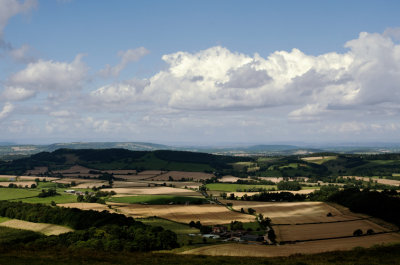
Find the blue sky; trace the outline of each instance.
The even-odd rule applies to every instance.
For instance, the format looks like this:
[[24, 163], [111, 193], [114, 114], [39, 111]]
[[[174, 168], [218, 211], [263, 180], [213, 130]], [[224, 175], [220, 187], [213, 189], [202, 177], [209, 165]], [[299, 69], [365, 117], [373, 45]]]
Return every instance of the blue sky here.
[[221, 143], [330, 142], [397, 142], [400, 128], [399, 111], [400, 41], [400, 2], [393, 1], [103, 1], [0, 0], [0, 127], [0, 141], [13, 141], [23, 143], [43, 143], [77, 141], [149, 141], [161, 143], [217, 144]]

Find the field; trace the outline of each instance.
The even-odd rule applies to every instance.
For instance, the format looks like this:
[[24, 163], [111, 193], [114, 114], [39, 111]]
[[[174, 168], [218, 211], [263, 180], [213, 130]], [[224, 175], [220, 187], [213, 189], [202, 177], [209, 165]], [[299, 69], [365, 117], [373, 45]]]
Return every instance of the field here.
[[108, 200], [112, 202], [129, 203], [144, 203], [156, 205], [159, 204], [159, 205], [166, 204], [185, 204], [186, 202], [191, 203], [203, 203], [208, 201], [202, 197], [192, 197], [184, 196], [162, 195], [145, 195], [143, 196], [137, 196], [117, 197], [113, 197]]
[[233, 183], [237, 181], [239, 178], [240, 180], [240, 178], [228, 175], [225, 176], [223, 176], [220, 180], [219, 178], [219, 182], [229, 182]]
[[251, 215], [243, 214], [228, 210], [226, 207], [212, 204], [202, 205], [151, 205], [110, 203], [118, 212], [134, 217], [153, 217], [155, 216], [181, 223], [187, 224], [191, 221], [199, 221], [203, 224], [208, 225], [227, 224], [234, 220], [245, 222], [250, 222], [254, 221], [255, 217]]
[[25, 221], [13, 219], [0, 223], [0, 226], [17, 229], [29, 230], [47, 235], [57, 235], [73, 231], [72, 229], [67, 227], [51, 224], [40, 223], [36, 223]]
[[[225, 203], [229, 202], [233, 203], [233, 208], [236, 210], [251, 208], [255, 209], [257, 214], [260, 213], [272, 219], [272, 224], [297, 224], [327, 222], [352, 220], [361, 218], [358, 214], [343, 213], [336, 208], [323, 202], [262, 202], [240, 201], [232, 201], [226, 200]], [[332, 217], [327, 217], [328, 212], [332, 214]]]
[[304, 242], [300, 244], [290, 244], [275, 246], [252, 245], [240, 244], [226, 244], [209, 246], [198, 248], [183, 252], [182, 254], [211, 255], [216, 256], [242, 256], [265, 257], [269, 257], [288, 256], [296, 254], [310, 254], [330, 251], [345, 250], [350, 250], [356, 247], [371, 247], [375, 245], [393, 243], [400, 241], [400, 233], [388, 233], [386, 234], [382, 234], [367, 236], [355, 237], [339, 239], [322, 240], [316, 241]]
[[322, 164], [327, 161], [333, 160], [337, 159], [337, 156], [319, 156], [317, 157], [306, 157], [302, 158], [302, 160], [313, 163], [321, 165]]
[[59, 204], [56, 206], [71, 208], [76, 208], [80, 209], [85, 210], [106, 211], [114, 212], [114, 210], [110, 209], [108, 206], [108, 205], [96, 203], [79, 203], [76, 202], [72, 203], [65, 203]]
[[206, 187], [210, 190], [222, 191], [227, 192], [243, 191], [253, 189], [267, 189], [265, 190], [277, 189], [277, 185], [256, 185], [238, 184], [218, 183], [211, 183], [206, 185]]
[[42, 203], [49, 204], [53, 201], [59, 203], [76, 202], [76, 195], [67, 194], [63, 193], [63, 190], [59, 190], [60, 195], [49, 197], [41, 198], [37, 197], [41, 189], [30, 189], [8, 188], [0, 188], [0, 200], [5, 200], [18, 201], [34, 203]]
[[114, 191], [119, 195], [123, 194], [128, 195], [173, 195], [192, 196], [196, 196], [200, 194], [196, 192], [191, 190], [183, 189], [168, 187], [143, 187], [141, 188], [111, 188], [103, 189], [103, 191]]
[[193, 172], [173, 171], [168, 171], [170, 172], [163, 173], [159, 175], [155, 176], [150, 179], [155, 180], [178, 180], [185, 179], [193, 181], [197, 181], [209, 179], [216, 176], [212, 174], [200, 172]]
[[342, 178], [355, 178], [357, 180], [361, 180], [367, 182], [369, 182], [371, 180], [378, 183], [388, 185], [396, 186], [400, 186], [400, 180], [395, 180], [380, 178], [371, 178], [367, 177], [353, 176], [345, 176]]
[[373, 229], [374, 232], [383, 232], [388, 230], [368, 220], [354, 220], [354, 221], [331, 223], [312, 224], [296, 225], [288, 225], [274, 226], [278, 241], [297, 241], [317, 239], [324, 239], [341, 237], [352, 236], [354, 231], [357, 229], [361, 229], [365, 234], [368, 229]]

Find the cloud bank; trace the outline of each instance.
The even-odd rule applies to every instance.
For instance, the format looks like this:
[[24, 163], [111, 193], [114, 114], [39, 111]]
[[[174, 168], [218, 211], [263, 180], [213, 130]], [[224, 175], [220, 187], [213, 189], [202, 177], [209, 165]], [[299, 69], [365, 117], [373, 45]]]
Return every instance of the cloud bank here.
[[[349, 136], [366, 131], [366, 140], [380, 134], [394, 138], [400, 127], [396, 118], [400, 110], [400, 60], [399, 29], [388, 29], [383, 34], [362, 32], [358, 37], [345, 43], [346, 52], [342, 53], [333, 52], [317, 55], [309, 55], [295, 48], [289, 51], [276, 51], [265, 57], [256, 54], [250, 55], [237, 52], [218, 46], [192, 53], [181, 51], [161, 56], [166, 67], [143, 80], [134, 76], [127, 80], [117, 80], [108, 84], [96, 79], [97, 74], [92, 74], [79, 54], [70, 62], [60, 62], [49, 60], [40, 60], [27, 64], [25, 68], [9, 76], [0, 92], [3, 108], [0, 116], [3, 121], [8, 120], [16, 113], [30, 112], [30, 115], [48, 113], [45, 120], [48, 133], [55, 133], [66, 124], [71, 124], [69, 128], [85, 128], [88, 134], [92, 131], [105, 136], [117, 131], [126, 137], [133, 136], [163, 137], [156, 130], [181, 135], [193, 134], [192, 138], [215, 135], [222, 139], [227, 136], [220, 132], [230, 131], [232, 139], [246, 137], [246, 131], [259, 140], [269, 135], [278, 135], [283, 138], [293, 137], [295, 129], [300, 139], [314, 135], [328, 135], [335, 138], [335, 133]], [[138, 61], [149, 52], [146, 48], [141, 47], [119, 52], [120, 62], [114, 66], [107, 65], [101, 72], [105, 76], [118, 77], [121, 72], [130, 63]], [[55, 106], [50, 103], [56, 96], [61, 97], [72, 94], [66, 101]], [[30, 102], [34, 108], [21, 107], [16, 102]], [[48, 103], [45, 108], [34, 104]]]

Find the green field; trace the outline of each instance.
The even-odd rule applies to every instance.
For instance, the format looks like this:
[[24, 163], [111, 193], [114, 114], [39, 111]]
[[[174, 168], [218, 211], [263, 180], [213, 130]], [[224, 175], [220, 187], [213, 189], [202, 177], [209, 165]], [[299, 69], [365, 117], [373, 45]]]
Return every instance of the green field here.
[[138, 218], [134, 220], [136, 220], [140, 221], [146, 224], [154, 226], [160, 226], [164, 228], [172, 231], [179, 235], [182, 234], [196, 234], [200, 233], [199, 229], [195, 228], [192, 228], [188, 225], [179, 223], [164, 219], [160, 218], [142, 218], [140, 219]]
[[156, 205], [160, 205], [172, 203], [177, 204], [185, 204], [186, 202], [193, 203], [204, 203], [208, 201], [201, 197], [176, 196], [172, 195], [145, 195], [141, 196], [135, 196], [117, 197], [113, 197], [108, 200], [113, 202], [128, 203], [144, 203]]
[[337, 158], [337, 156], [323, 156], [323, 158], [322, 159], [310, 160], [303, 160], [308, 162], [320, 165], [328, 161], [332, 160], [336, 160]]
[[59, 189], [58, 191], [60, 195], [49, 197], [41, 198], [37, 197], [41, 190], [42, 189], [31, 189], [9, 188], [0, 188], [0, 200], [20, 201], [24, 202], [33, 203], [39, 203], [50, 204], [52, 200], [56, 203], [65, 203], [76, 202], [76, 195], [67, 194], [63, 193], [64, 189]]
[[6, 217], [1, 217], [0, 215], [0, 223], [10, 220], [10, 219]]
[[39, 190], [35, 189], [29, 189], [11, 188], [0, 188], [0, 200], [8, 200], [21, 199], [33, 197], [37, 196], [39, 194]]
[[206, 184], [206, 187], [210, 190], [221, 191], [230, 192], [234, 192], [247, 190], [248, 191], [254, 189], [252, 190], [259, 189], [267, 189], [265, 190], [277, 189], [277, 185], [254, 185], [242, 184], [214, 183], [209, 183], [211, 184]]

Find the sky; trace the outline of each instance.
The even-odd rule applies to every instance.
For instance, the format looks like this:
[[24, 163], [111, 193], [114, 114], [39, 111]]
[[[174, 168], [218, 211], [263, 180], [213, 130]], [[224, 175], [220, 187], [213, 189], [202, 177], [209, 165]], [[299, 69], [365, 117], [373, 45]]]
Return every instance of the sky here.
[[45, 144], [59, 142], [98, 141], [127, 141], [193, 145], [303, 143], [309, 144], [389, 142], [398, 143], [400, 139], [400, 1], [393, 0], [369, 1], [287, 1], [184, 0], [180, 1], [36, 0], [0, 0], [0, 142], [9, 141], [24, 144]]

